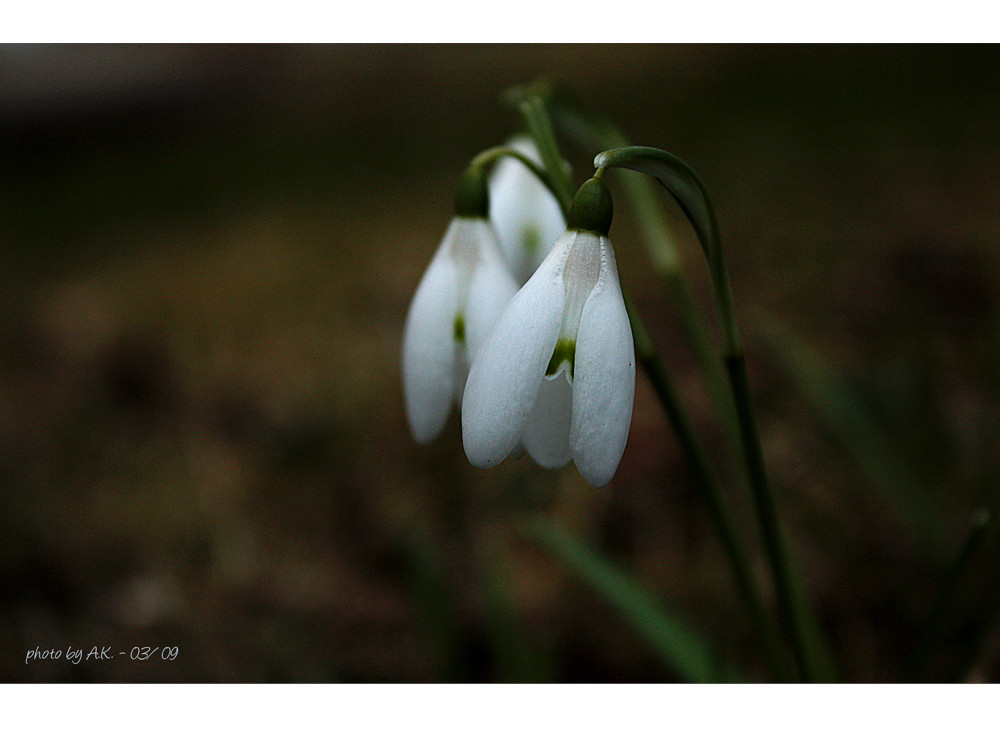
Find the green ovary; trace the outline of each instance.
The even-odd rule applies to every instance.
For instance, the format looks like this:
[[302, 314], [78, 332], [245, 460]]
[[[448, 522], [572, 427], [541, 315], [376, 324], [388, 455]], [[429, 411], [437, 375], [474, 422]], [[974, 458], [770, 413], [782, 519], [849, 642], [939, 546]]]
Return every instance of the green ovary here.
[[465, 325], [464, 316], [460, 314], [457, 314], [454, 322], [454, 338], [457, 343], [461, 345], [465, 343]]

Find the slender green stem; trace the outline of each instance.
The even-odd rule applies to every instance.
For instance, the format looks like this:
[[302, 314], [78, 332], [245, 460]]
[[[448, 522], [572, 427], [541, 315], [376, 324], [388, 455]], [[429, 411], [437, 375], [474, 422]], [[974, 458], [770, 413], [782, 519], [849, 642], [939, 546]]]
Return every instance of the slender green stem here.
[[826, 652], [823, 639], [795, 574], [781, 527], [775, 501], [769, 484], [747, 376], [745, 359], [736, 321], [729, 278], [714, 210], [704, 187], [695, 174], [694, 178], [702, 192], [708, 212], [711, 247], [706, 248], [716, 301], [723, 330], [725, 364], [733, 394], [746, 465], [763, 541], [774, 579], [776, 599], [790, 638], [802, 678], [811, 682], [832, 680], [832, 665]]
[[814, 682], [832, 680], [832, 668], [802, 592], [797, 583], [792, 564], [780, 525], [776, 505], [768, 482], [754, 414], [751, 403], [744, 357], [740, 354], [727, 356], [725, 361], [733, 389], [739, 423], [744, 441], [745, 457], [763, 542], [774, 578], [775, 592], [784, 626], [790, 638], [801, 676], [805, 680]]
[[625, 147], [602, 152], [595, 159], [595, 167], [617, 166], [636, 170], [656, 178], [675, 198], [694, 228], [709, 266], [713, 294], [722, 330], [724, 360], [735, 405], [743, 453], [763, 542], [773, 577], [778, 608], [802, 678], [811, 681], [831, 679], [832, 670], [820, 632], [797, 581], [779, 523], [776, 506], [769, 485], [746, 372], [745, 360], [734, 313], [732, 295], [715, 211], [707, 190], [695, 171], [681, 159], [662, 150], [649, 147]]
[[788, 681], [790, 675], [778, 634], [767, 615], [749, 567], [749, 560], [726, 510], [721, 491], [712, 470], [707, 456], [696, 435], [659, 358], [659, 353], [631, 299], [625, 298], [635, 340], [637, 359], [647, 374], [676, 434], [682, 450], [698, 486], [705, 496], [711, 517], [717, 528], [738, 592], [748, 607], [756, 630], [761, 639], [772, 674], [777, 681]]
[[714, 210], [699, 177], [693, 176], [702, 192], [708, 213], [711, 248], [706, 248], [716, 301], [723, 330], [725, 364], [733, 394], [746, 465], [763, 541], [774, 579], [776, 597], [785, 627], [789, 634], [802, 679], [813, 682], [832, 680], [833, 669], [822, 637], [794, 571], [781, 527], [775, 501], [769, 483], [747, 375], [745, 359], [736, 321], [729, 278]]
[[560, 153], [544, 103], [539, 96], [530, 96], [519, 103], [519, 110], [538, 149], [544, 168], [552, 178], [553, 190], [564, 212], [568, 212], [574, 195], [574, 189], [571, 176]]
[[680, 325], [689, 344], [693, 347], [695, 360], [700, 368], [710, 395], [718, 410], [721, 427], [734, 452], [740, 447], [740, 435], [732, 396], [727, 383], [722, 363], [719, 359], [711, 332], [696, 306], [683, 274], [680, 270], [663, 273], [663, 278], [673, 299], [674, 304], [681, 318]]

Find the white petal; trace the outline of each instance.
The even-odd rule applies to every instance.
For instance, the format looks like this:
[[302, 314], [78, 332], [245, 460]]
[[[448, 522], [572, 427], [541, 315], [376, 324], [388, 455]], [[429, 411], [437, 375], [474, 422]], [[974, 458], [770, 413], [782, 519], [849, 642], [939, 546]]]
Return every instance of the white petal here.
[[[496, 225], [504, 255], [519, 283], [524, 283], [545, 257], [558, 237], [565, 229], [565, 222], [558, 202], [549, 190], [519, 161], [508, 157], [498, 163], [489, 180], [491, 221]], [[506, 145], [516, 150], [537, 163], [541, 161], [533, 141], [524, 135], [508, 140]]]
[[569, 379], [568, 372], [563, 371], [554, 377], [547, 377], [542, 380], [535, 404], [530, 414], [525, 428], [523, 440], [525, 448], [534, 460], [543, 467], [553, 469], [562, 467], [570, 460], [571, 454], [569, 442], [569, 435], [572, 412], [573, 391]]
[[532, 199], [535, 206], [532, 216], [531, 228], [538, 233], [539, 247], [529, 256], [528, 263], [529, 268], [528, 274], [532, 273], [545, 257], [567, 225], [557, 201], [543, 185], [539, 184], [537, 186], [543, 189], [542, 193]]
[[427, 443], [437, 437], [444, 425], [450, 410], [454, 392], [456, 349], [454, 337], [454, 323], [457, 306], [457, 281], [453, 262], [447, 252], [448, 243], [445, 239], [433, 258], [422, 278], [410, 306], [404, 330], [402, 362], [403, 386], [407, 415], [414, 438], [419, 443]]
[[473, 274], [469, 289], [468, 303], [466, 307], [466, 354], [470, 363], [503, 310], [509, 303], [518, 290], [518, 285], [500, 253], [499, 241], [494, 228], [490, 222], [483, 219], [481, 223], [482, 231], [479, 236], [480, 246], [480, 259]]
[[630, 426], [635, 388], [635, 360], [633, 339], [620, 287], [614, 256], [610, 242], [602, 238], [602, 255], [606, 260], [602, 265], [601, 277], [584, 306], [577, 338], [573, 387], [573, 411], [570, 435], [570, 445], [575, 463], [583, 479], [596, 488], [606, 485], [614, 475], [624, 450]]
[[518, 287], [505, 263], [499, 262], [480, 261], [471, 281], [468, 300], [465, 310], [465, 342], [459, 358], [456, 374], [455, 399], [461, 407], [469, 369], [478, 350], [504, 309], [518, 291]]
[[475, 466], [486, 468], [499, 463], [519, 444], [558, 336], [564, 299], [562, 272], [567, 252], [565, 247], [559, 251], [555, 249], [507, 306], [477, 352], [469, 374], [462, 405], [463, 442], [468, 459]]

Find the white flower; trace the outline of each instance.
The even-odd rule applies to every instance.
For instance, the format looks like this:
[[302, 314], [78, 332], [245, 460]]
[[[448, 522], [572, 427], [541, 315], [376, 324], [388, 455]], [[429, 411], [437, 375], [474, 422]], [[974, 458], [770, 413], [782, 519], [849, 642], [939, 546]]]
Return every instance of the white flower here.
[[615, 473], [625, 447], [631, 419], [635, 384], [635, 358], [632, 334], [621, 291], [613, 249], [606, 235], [610, 220], [610, 199], [606, 225], [602, 228], [567, 230], [556, 242], [546, 259], [505, 309], [476, 356], [467, 381], [462, 408], [463, 443], [470, 463], [487, 469], [505, 459], [519, 444], [543, 467], [558, 468], [573, 459], [583, 479], [597, 488], [608, 483]]
[[[519, 284], [524, 284], [546, 256], [552, 245], [567, 226], [558, 202], [554, 196], [523, 163], [512, 157], [505, 157], [497, 163], [489, 178], [490, 215], [499, 235], [504, 254]], [[530, 137], [520, 135], [509, 140], [505, 145], [517, 151], [535, 163], [542, 163], [537, 148]]]
[[417, 443], [429, 443], [440, 433], [447, 419], [453, 401], [461, 402], [469, 365], [477, 350], [500, 313], [516, 292], [517, 285], [500, 253], [498, 238], [492, 225], [485, 217], [456, 216], [451, 222], [413, 297], [404, 329], [402, 367], [405, 404], [410, 426]]

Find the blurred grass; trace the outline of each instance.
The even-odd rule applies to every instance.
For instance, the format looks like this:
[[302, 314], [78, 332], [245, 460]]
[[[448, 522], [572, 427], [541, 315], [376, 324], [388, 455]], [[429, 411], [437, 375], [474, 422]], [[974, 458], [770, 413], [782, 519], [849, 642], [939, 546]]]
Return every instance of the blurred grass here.
[[699, 635], [645, 589], [597, 553], [591, 550], [560, 527], [542, 519], [536, 519], [526, 528], [526, 534], [565, 563], [572, 572], [617, 609], [655, 653], [686, 682], [701, 683], [736, 682], [742, 680], [733, 665], [720, 660]]
[[[894, 680], [917, 644], [937, 592], [967, 535], [968, 513], [995, 499], [997, 475], [997, 283], [1000, 56], [992, 47], [441, 47], [383, 47], [46, 47], [5, 63], [0, 150], [0, 640], [4, 681], [395, 681], [472, 680], [653, 681], [676, 678], [617, 614], [578, 586], [561, 565], [512, 534], [523, 512], [545, 512], [661, 594], [751, 681], [765, 677], [717, 545], [649, 386], [640, 380], [630, 442], [613, 486], [595, 493], [570, 469], [543, 473], [521, 459], [484, 474], [464, 462], [456, 420], [430, 449], [412, 445], [401, 410], [397, 355], [405, 307], [449, 217], [454, 179], [475, 152], [504, 139], [514, 117], [497, 104], [502, 89], [544, 73], [566, 82], [618, 121], [631, 140], [672, 150], [699, 170], [720, 213], [768, 465], [802, 567], [849, 679]], [[967, 572], [927, 665], [927, 678], [998, 679], [1000, 650], [995, 624], [996, 542], [991, 536]], [[733, 482], [724, 443], [690, 355], [673, 338], [678, 326], [642, 253], [636, 221], [622, 209], [613, 227], [619, 265], [723, 478]], [[936, 547], [921, 547], [827, 422], [857, 402], [892, 443], [894, 461], [917, 480], [899, 493], [905, 506], [931, 504]], [[820, 414], [801, 395], [757, 327], [766, 313], [789, 325], [851, 385], [854, 399], [833, 396]], [[176, 662], [23, 665], [26, 649], [86, 645], [170, 644], [181, 647]], [[79, 59], [141, 79], [150, 54], [181, 75], [154, 80], [142, 95], [124, 83], [73, 88]], [[693, 237], [670, 210], [702, 306], [708, 293]], [[570, 149], [579, 176], [589, 167], [587, 152]], [[822, 377], [795, 358], [792, 368]]]

